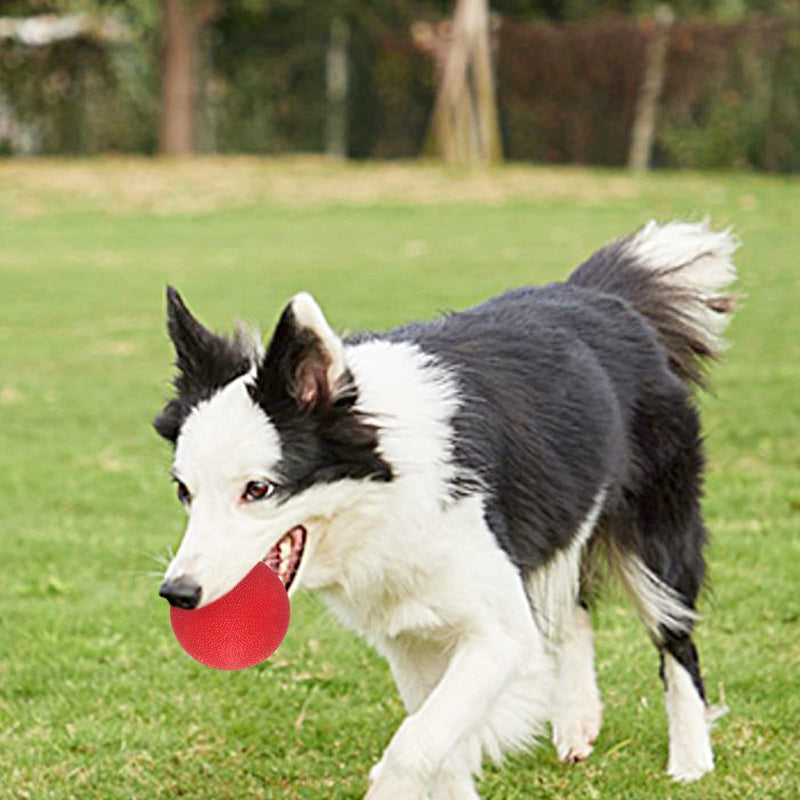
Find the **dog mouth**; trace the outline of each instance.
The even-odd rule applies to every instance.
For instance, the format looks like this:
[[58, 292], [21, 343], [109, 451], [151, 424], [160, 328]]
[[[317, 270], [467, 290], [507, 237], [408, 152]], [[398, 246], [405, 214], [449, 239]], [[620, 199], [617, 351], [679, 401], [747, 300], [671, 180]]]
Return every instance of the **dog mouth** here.
[[304, 527], [296, 526], [286, 533], [269, 551], [262, 561], [279, 576], [287, 593], [297, 577], [305, 549], [307, 533]]

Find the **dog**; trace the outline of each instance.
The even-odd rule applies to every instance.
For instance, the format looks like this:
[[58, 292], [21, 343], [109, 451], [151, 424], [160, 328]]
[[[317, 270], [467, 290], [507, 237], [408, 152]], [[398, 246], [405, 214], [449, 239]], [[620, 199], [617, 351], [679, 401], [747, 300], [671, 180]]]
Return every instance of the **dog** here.
[[562, 282], [513, 290], [463, 311], [377, 333], [338, 337], [309, 293], [299, 293], [288, 303], [267, 346], [241, 326], [232, 338], [211, 333], [194, 318], [174, 289], [167, 288], [168, 331], [176, 352], [175, 395], [154, 420], [156, 431], [174, 446], [173, 475], [189, 520], [181, 545], [166, 571], [160, 594], [175, 606], [195, 609], [226, 594], [262, 559], [279, 574], [287, 590], [315, 589], [343, 623], [359, 632], [387, 659], [408, 714], [370, 774], [367, 800], [478, 799], [474, 781], [483, 759], [528, 746], [549, 721], [559, 759], [572, 763], [588, 758], [601, 727], [602, 707], [595, 674], [589, 610], [605, 574], [621, 579], [659, 653], [669, 730], [668, 774], [678, 781], [694, 781], [714, 768], [707, 703], [692, 633], [704, 571], [705, 530], [699, 505], [704, 457], [693, 389], [704, 384], [705, 364], [723, 350], [722, 332], [735, 309], [734, 235], [694, 222], [649, 223], [599, 250]]

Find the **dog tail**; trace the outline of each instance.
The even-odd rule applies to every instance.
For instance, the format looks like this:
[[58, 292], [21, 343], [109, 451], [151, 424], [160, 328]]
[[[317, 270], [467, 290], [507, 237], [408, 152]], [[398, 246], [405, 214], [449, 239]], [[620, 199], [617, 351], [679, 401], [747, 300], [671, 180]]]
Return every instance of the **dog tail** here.
[[737, 279], [732, 257], [739, 243], [730, 230], [712, 231], [706, 221], [700, 223], [672, 222], [661, 225], [652, 220], [632, 235], [618, 239], [597, 252], [575, 270], [568, 280], [570, 284], [623, 297], [654, 326], [659, 335], [673, 371], [686, 382], [704, 387], [703, 367], [706, 360], [718, 358], [725, 346], [722, 335], [737, 305], [737, 296], [723, 291]]

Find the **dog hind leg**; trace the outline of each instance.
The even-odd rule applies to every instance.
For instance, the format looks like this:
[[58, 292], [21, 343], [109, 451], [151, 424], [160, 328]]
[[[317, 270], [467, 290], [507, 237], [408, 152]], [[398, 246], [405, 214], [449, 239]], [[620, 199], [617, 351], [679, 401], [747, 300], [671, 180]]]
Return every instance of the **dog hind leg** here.
[[[480, 743], [472, 739], [461, 743], [451, 755], [445, 760], [434, 781], [430, 795], [431, 800], [481, 800], [476, 788], [473, 773], [479, 770], [480, 754]], [[474, 766], [477, 760], [479, 767]]]
[[575, 763], [585, 760], [591, 753], [602, 724], [602, 705], [596, 679], [594, 664], [593, 637], [589, 612], [580, 605], [575, 605], [571, 620], [565, 625], [557, 654], [557, 676], [551, 723], [554, 743], [559, 759], [567, 763]]
[[696, 499], [683, 526], [667, 528], [667, 523], [651, 516], [646, 530], [651, 542], [670, 542], [670, 547], [647, 547], [648, 541], [640, 550], [641, 556], [628, 553], [620, 557], [623, 579], [639, 610], [642, 619], [660, 653], [661, 663], [660, 673], [664, 683], [669, 739], [668, 774], [677, 781], [686, 782], [696, 780], [714, 768], [709, 721], [710, 713], [707, 707], [697, 652], [691, 636], [696, 617], [695, 604], [701, 587], [704, 570], [702, 547], [706, 537]]
[[691, 637], [697, 614], [695, 609], [705, 572], [703, 550], [707, 537], [700, 506], [703, 463], [702, 440], [697, 412], [687, 398], [674, 391], [661, 391], [641, 402], [633, 426], [641, 475], [627, 496], [623, 510], [611, 521], [612, 555], [620, 574], [661, 657], [669, 735], [668, 775], [679, 781], [696, 780], [714, 767], [703, 684], [696, 650]]
[[675, 781], [686, 782], [695, 780], [715, 768], [709, 732], [709, 716], [696, 648], [689, 634], [665, 631], [661, 653], [661, 666], [660, 673], [665, 686], [665, 702], [668, 719], [669, 741], [668, 773]]

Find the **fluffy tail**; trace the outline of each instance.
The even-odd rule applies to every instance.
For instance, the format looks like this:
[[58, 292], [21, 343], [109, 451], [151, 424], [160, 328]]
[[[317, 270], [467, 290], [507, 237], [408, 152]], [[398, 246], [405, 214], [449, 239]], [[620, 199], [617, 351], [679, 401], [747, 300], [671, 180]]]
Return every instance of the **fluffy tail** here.
[[568, 280], [571, 284], [624, 297], [654, 326], [660, 337], [674, 372], [685, 381], [703, 386], [703, 361], [718, 356], [724, 348], [722, 334], [736, 308], [736, 296], [722, 291], [736, 280], [736, 271], [731, 259], [739, 243], [729, 230], [712, 231], [706, 223], [669, 222], [663, 226], [651, 221], [633, 235], [618, 239], [597, 252], [575, 270]]

